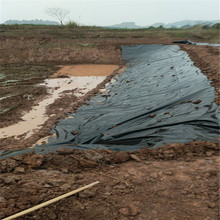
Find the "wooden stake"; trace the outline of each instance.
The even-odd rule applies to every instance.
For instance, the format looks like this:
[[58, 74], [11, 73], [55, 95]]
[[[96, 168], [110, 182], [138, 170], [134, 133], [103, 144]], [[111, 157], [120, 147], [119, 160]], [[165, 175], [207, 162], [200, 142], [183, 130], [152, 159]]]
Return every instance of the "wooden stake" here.
[[33, 207], [18, 213], [11, 216], [7, 217], [1, 220], [9, 220], [14, 219], [16, 218], [24, 215], [39, 209], [43, 207], [47, 206], [53, 203], [65, 198], [77, 193], [81, 191], [91, 187], [99, 183], [99, 181], [95, 181], [97, 182], [94, 182], [90, 184], [77, 189], [70, 192], [62, 195], [60, 196], [45, 202]]

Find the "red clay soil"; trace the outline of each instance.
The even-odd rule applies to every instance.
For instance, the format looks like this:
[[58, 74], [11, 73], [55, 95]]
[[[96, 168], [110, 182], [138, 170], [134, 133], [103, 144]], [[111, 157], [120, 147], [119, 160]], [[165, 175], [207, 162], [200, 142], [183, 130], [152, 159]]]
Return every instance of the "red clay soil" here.
[[175, 220], [190, 219], [200, 219], [213, 220], [218, 219], [219, 190], [218, 181], [219, 148], [218, 144], [207, 142], [196, 142], [183, 145], [176, 143], [152, 150], [144, 149], [132, 153], [126, 152], [112, 152], [108, 150], [94, 150], [84, 151], [59, 149], [58, 154], [40, 155], [28, 154], [4, 160], [0, 162], [0, 211], [0, 219], [31, 207], [85, 185], [100, 180], [99, 184], [89, 189], [55, 203], [18, 219], [63, 219], [67, 220], [72, 219], [80, 220], [85, 219], [101, 219], [118, 220], [133, 219], [142, 220], [171, 219]]
[[[60, 149], [57, 154], [39, 155], [31, 154], [18, 156], [0, 161], [0, 219], [41, 203], [75, 189], [98, 180], [99, 184], [89, 189], [22, 217], [17, 219], [54, 219], [67, 220], [71, 219], [88, 220], [94, 219], [121, 220], [133, 219], [142, 220], [180, 220], [185, 219], [192, 220], [218, 220], [219, 216], [219, 144], [210, 142], [194, 142], [185, 144], [176, 143], [163, 146], [157, 149], [143, 149], [133, 152], [112, 152], [108, 150], [93, 150], [85, 151]], [[203, 66], [207, 59], [218, 59], [219, 55], [209, 51], [209, 47], [183, 46], [184, 50], [190, 51], [190, 55], [196, 65], [200, 67], [205, 75], [213, 71], [212, 78], [218, 80], [217, 62], [209, 62], [209, 71], [204, 71]], [[199, 49], [204, 48], [203, 54]], [[218, 88], [217, 84], [212, 84]], [[73, 105], [73, 109], [78, 107]]]

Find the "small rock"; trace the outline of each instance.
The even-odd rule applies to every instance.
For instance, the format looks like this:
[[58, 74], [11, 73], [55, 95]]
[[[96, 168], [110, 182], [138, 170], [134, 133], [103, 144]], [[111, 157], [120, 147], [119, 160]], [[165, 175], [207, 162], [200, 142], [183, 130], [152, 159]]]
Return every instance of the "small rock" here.
[[54, 186], [47, 184], [46, 185], [45, 183], [44, 188], [52, 188]]
[[57, 151], [58, 154], [61, 155], [69, 155], [73, 153], [73, 150], [69, 149], [62, 148], [58, 148]]
[[75, 200], [74, 203], [74, 207], [78, 207], [75, 209], [79, 209], [84, 210], [85, 208], [83, 204], [77, 200]]
[[84, 153], [84, 157], [89, 160], [97, 162], [102, 159], [103, 159], [103, 155], [97, 152], [93, 151], [85, 151]]
[[207, 155], [208, 157], [213, 155], [215, 153], [212, 151], [207, 151], [206, 153], [206, 157]]
[[170, 159], [174, 157], [174, 152], [171, 148], [170, 150], [166, 150], [163, 152], [163, 156], [161, 157], [166, 158]]
[[18, 174], [25, 173], [25, 171], [24, 167], [17, 167], [16, 169], [15, 167], [14, 173]]
[[211, 207], [211, 209], [216, 207], [216, 204], [212, 202], [208, 202], [207, 205], [210, 209]]
[[13, 160], [19, 161], [22, 161], [23, 159], [21, 155], [17, 155], [19, 156], [15, 156], [14, 155]]
[[68, 184], [66, 183], [60, 186], [60, 188], [61, 190], [66, 191], [70, 189], [72, 187]]
[[55, 220], [53, 219], [57, 219], [57, 215], [52, 211], [50, 210], [48, 214], [46, 215], [48, 215], [48, 219]]
[[149, 116], [152, 118], [153, 118], [157, 115], [154, 113]]
[[164, 112], [164, 115], [171, 114], [168, 112]]
[[132, 204], [131, 203], [128, 207], [120, 208], [119, 211], [122, 215], [129, 216], [136, 216], [139, 212], [138, 207]]
[[104, 151], [111, 154], [112, 152], [112, 151], [108, 149], [104, 149]]
[[219, 143], [216, 143], [208, 142], [206, 146], [204, 147], [211, 149], [219, 150], [220, 148]]
[[7, 160], [0, 161], [0, 173], [3, 173], [12, 172], [15, 168], [16, 167], [18, 166], [18, 162], [14, 160], [10, 159], [5, 159]]
[[94, 188], [92, 189], [85, 190], [79, 193], [79, 197], [84, 198], [90, 198], [95, 196], [96, 195], [96, 191], [98, 191]]
[[[148, 219], [148, 215], [142, 214], [139, 215], [137, 220], [144, 220]], [[158, 220], [155, 218], [153, 218], [153, 220]]]
[[79, 165], [82, 167], [87, 168], [92, 168], [97, 166], [97, 163], [96, 162], [84, 159], [81, 158], [79, 161]]
[[66, 182], [62, 180], [50, 180], [52, 181], [47, 181], [47, 184], [52, 185], [50, 186], [58, 187]]
[[79, 133], [79, 132], [75, 130], [70, 133], [74, 135], [80, 134]]
[[86, 177], [82, 174], [79, 174], [75, 176], [75, 179], [80, 180], [84, 179]]
[[150, 177], [154, 179], [158, 178], [158, 174], [156, 173], [152, 173], [148, 175], [150, 176]]
[[13, 175], [15, 176], [9, 176], [4, 179], [4, 182], [7, 184], [13, 184], [17, 182], [21, 179], [20, 177]]
[[118, 151], [120, 152], [116, 152], [114, 155], [114, 162], [117, 163], [122, 163], [128, 161], [130, 157], [129, 158], [129, 153], [128, 152]]
[[141, 160], [138, 156], [134, 154], [130, 154], [130, 158], [136, 161], [141, 162]]
[[165, 171], [163, 172], [165, 175], [169, 175], [169, 176], [173, 175], [173, 172], [169, 171]]
[[43, 199], [39, 196], [32, 196], [31, 198], [30, 196], [30, 201], [32, 205], [36, 205], [39, 204], [42, 200]]
[[126, 187], [127, 186], [123, 185], [119, 184], [121, 185], [116, 185], [114, 188], [122, 190], [126, 189]]
[[136, 216], [139, 212], [138, 207], [132, 204], [130, 205], [129, 206], [129, 214], [132, 216]]
[[195, 104], [198, 104], [202, 101], [200, 100], [196, 100], [191, 103]]
[[38, 167], [42, 165], [44, 157], [43, 155], [32, 155], [24, 159], [24, 163], [30, 166], [31, 167]]
[[63, 168], [60, 170], [64, 173], [68, 173], [68, 169], [64, 168]]
[[119, 212], [123, 215], [129, 216], [129, 210], [126, 206], [125, 208], [121, 208], [120, 207]]
[[6, 199], [4, 197], [0, 196], [0, 204], [2, 202], [6, 202]]

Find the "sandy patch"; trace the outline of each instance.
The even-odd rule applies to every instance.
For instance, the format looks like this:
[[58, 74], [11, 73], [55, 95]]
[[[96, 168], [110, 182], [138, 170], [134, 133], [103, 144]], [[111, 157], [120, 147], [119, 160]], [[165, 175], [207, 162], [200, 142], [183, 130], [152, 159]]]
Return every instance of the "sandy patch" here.
[[117, 65], [100, 65], [88, 64], [84, 64], [82, 65], [64, 65], [58, 66], [62, 68], [52, 76], [54, 77], [65, 76], [103, 76], [107, 76], [111, 74], [114, 71], [120, 67]]

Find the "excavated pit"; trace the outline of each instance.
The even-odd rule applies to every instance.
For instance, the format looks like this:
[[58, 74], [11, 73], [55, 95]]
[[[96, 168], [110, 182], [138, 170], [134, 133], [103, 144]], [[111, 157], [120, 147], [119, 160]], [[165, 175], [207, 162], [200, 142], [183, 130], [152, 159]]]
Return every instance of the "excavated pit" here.
[[[117, 76], [115, 81], [111, 82], [105, 89], [109, 92], [104, 95], [99, 94], [90, 100], [87, 104], [80, 107], [74, 115], [69, 114], [69, 118], [59, 121], [52, 132], [57, 135], [48, 139], [48, 144], [34, 147], [36, 153], [41, 153], [56, 152], [57, 148], [95, 149], [94, 148], [127, 151], [132, 151], [145, 147], [152, 148], [176, 142], [185, 143], [197, 140], [200, 141], [215, 141], [218, 136], [219, 132], [218, 108], [214, 101], [215, 96], [214, 89], [207, 78], [193, 63], [186, 52], [180, 50], [179, 46], [173, 45], [137, 45], [135, 46], [122, 46], [122, 55], [127, 67], [121, 75]], [[32, 149], [16, 152], [8, 155], [14, 155], [28, 152]]]

